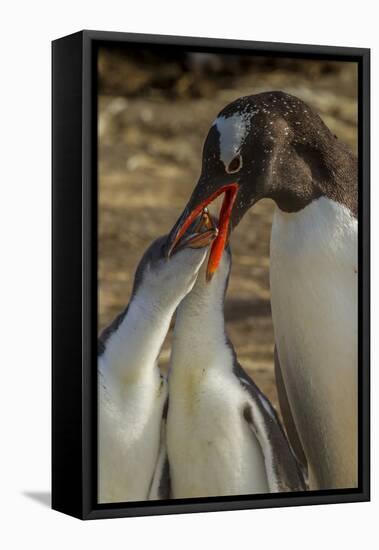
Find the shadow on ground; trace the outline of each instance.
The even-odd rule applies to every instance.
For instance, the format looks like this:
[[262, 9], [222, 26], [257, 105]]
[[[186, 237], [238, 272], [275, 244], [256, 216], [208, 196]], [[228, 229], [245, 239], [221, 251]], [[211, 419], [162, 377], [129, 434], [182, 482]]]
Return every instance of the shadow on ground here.
[[46, 507], [51, 507], [51, 492], [49, 491], [24, 491], [22, 494], [26, 497]]

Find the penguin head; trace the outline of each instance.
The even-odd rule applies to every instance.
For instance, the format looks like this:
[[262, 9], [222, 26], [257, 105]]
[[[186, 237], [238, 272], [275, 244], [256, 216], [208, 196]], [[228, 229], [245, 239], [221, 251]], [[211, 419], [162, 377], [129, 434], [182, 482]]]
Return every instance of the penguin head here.
[[182, 299], [192, 290], [201, 267], [207, 255], [208, 249], [216, 234], [215, 229], [199, 226], [199, 220], [196, 220], [178, 243], [169, 259], [165, 255], [167, 239], [167, 235], [158, 238], [150, 245], [144, 254], [136, 270], [133, 289], [133, 295], [143, 291], [153, 295], [162, 306], [177, 306]]
[[297, 212], [324, 193], [325, 182], [334, 180], [329, 158], [332, 151], [338, 165], [341, 159], [335, 151], [338, 141], [312, 109], [299, 99], [283, 92], [275, 91], [239, 98], [228, 105], [220, 112], [211, 127], [204, 142], [201, 175], [185, 208], [170, 233], [167, 248], [168, 255], [193, 219], [203, 209], [219, 197], [224, 196], [219, 216], [217, 243], [213, 247], [208, 263], [208, 281], [217, 269], [230, 230], [234, 230], [247, 211], [263, 198], [274, 200], [279, 208], [286, 212]]

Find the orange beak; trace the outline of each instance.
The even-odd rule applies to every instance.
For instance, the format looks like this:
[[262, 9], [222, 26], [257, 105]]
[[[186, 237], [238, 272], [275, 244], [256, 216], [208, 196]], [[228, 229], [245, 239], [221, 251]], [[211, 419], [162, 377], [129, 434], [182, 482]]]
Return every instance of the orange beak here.
[[186, 231], [191, 224], [207, 205], [214, 201], [217, 197], [224, 193], [224, 197], [219, 216], [218, 233], [211, 246], [206, 275], [207, 281], [210, 281], [217, 269], [221, 260], [223, 252], [227, 243], [229, 226], [231, 214], [238, 190], [238, 183], [232, 183], [223, 186], [197, 205], [185, 218], [180, 220], [180, 227], [170, 245], [167, 255], [170, 256], [176, 244]]

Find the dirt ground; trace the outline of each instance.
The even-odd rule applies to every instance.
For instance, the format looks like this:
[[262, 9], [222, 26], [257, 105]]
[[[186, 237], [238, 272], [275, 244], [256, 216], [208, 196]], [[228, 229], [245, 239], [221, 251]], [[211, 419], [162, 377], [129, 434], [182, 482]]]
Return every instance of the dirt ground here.
[[[99, 331], [107, 325], [128, 303], [136, 267], [143, 252], [156, 237], [167, 233], [184, 207], [199, 175], [203, 140], [213, 120], [226, 104], [240, 96], [271, 90], [282, 90], [298, 96], [317, 110], [331, 130], [355, 150], [357, 146], [357, 67], [351, 63], [293, 62], [285, 60], [274, 63], [262, 59], [246, 64], [208, 66], [206, 58], [199, 61], [196, 57], [184, 66], [176, 60], [151, 61], [147, 71], [127, 53], [102, 50], [99, 61], [99, 226]], [[270, 306], [269, 271], [269, 243], [273, 203], [261, 200], [245, 217], [232, 237], [233, 267], [225, 310], [228, 331], [241, 363], [278, 410], [273, 368], [273, 335]], [[170, 333], [162, 350], [159, 362], [165, 370], [169, 362]]]

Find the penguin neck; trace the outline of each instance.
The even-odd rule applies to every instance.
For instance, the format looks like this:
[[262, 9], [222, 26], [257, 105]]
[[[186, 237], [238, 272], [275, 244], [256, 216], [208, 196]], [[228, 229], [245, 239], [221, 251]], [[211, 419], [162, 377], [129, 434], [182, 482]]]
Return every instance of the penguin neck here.
[[[187, 371], [192, 368], [220, 368], [220, 362], [217, 358], [224, 357], [226, 353], [231, 352], [229, 347], [225, 329], [224, 311], [225, 279], [217, 272], [209, 284], [202, 281], [197, 283], [192, 291], [181, 303], [177, 311], [172, 349], [171, 368], [183, 368]], [[205, 277], [205, 273], [201, 272], [198, 277]]]
[[317, 150], [309, 145], [301, 143], [301, 138], [295, 148], [297, 165], [296, 173], [287, 176], [279, 170], [279, 179], [267, 197], [275, 201], [280, 210], [289, 213], [297, 212], [303, 209], [313, 201], [321, 197], [325, 197], [336, 202], [349, 209], [353, 216], [357, 218], [358, 186], [357, 159], [347, 146], [340, 142], [328, 132], [327, 136], [319, 141]]
[[106, 367], [107, 376], [114, 376], [118, 380], [123, 378], [128, 379], [135, 373], [140, 377], [149, 372], [156, 366], [158, 357], [169, 327], [174, 310], [171, 306], [163, 307], [161, 302], [155, 297], [153, 293], [142, 286], [132, 298], [122, 320], [116, 329], [107, 340], [104, 353], [102, 357]]

